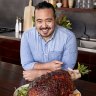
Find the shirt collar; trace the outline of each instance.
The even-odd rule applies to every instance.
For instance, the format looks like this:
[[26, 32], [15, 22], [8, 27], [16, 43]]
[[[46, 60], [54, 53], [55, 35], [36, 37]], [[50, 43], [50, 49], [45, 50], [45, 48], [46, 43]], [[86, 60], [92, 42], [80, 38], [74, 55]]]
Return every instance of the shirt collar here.
[[54, 37], [56, 32], [57, 26], [55, 26], [54, 31], [52, 35], [49, 39], [48, 41], [52, 40]]

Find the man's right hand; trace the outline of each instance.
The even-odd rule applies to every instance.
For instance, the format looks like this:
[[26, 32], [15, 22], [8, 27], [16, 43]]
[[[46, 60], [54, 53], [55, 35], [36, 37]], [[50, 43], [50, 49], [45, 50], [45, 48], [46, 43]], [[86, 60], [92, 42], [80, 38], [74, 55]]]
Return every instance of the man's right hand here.
[[63, 62], [55, 60], [51, 62], [50, 62], [43, 64], [45, 63], [41, 64], [43, 63], [39, 63], [35, 64], [34, 69], [26, 70], [28, 71], [23, 71], [23, 76], [25, 79], [26, 80], [31, 81], [38, 77], [39, 77], [44, 74], [46, 74], [53, 71], [61, 69]]
[[45, 70], [48, 70], [53, 71], [61, 69], [63, 62], [56, 60], [54, 60], [54, 61], [46, 63], [37, 63], [35, 64], [33, 69], [38, 69], [43, 70], [41, 69]]
[[46, 63], [46, 68], [47, 68], [52, 71], [58, 70], [61, 69], [63, 62], [55, 60], [54, 61]]

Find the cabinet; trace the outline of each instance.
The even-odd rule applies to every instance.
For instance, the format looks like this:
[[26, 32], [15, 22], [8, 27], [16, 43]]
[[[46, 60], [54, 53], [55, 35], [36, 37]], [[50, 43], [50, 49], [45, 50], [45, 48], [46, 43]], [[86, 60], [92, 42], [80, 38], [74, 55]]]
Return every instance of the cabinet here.
[[20, 65], [21, 65], [20, 62], [20, 40], [17, 40], [17, 39], [5, 36], [0, 36], [0, 60], [6, 62], [15, 64]]
[[[87, 67], [92, 71], [88, 74], [81, 77], [83, 78], [80, 79], [86, 80], [91, 82], [95, 82], [96, 84], [96, 53], [87, 52], [83, 51], [78, 51], [78, 57], [77, 62], [81, 63], [79, 64], [84, 64], [85, 66], [89, 66]], [[76, 66], [77, 68], [77, 65]]]

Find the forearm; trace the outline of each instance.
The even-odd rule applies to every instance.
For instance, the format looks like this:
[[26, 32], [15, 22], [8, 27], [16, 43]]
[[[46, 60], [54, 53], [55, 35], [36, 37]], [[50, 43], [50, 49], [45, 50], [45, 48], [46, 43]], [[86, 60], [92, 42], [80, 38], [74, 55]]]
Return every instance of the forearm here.
[[74, 37], [72, 38], [70, 38], [66, 46], [66, 50], [64, 50], [63, 57], [62, 58], [62, 62], [64, 62], [64, 66], [63, 64], [62, 69], [68, 69], [69, 66], [72, 70], [73, 69], [76, 63], [78, 52], [77, 43], [76, 42], [76, 38]]
[[48, 65], [49, 67], [48, 63], [35, 63], [33, 69], [43, 70], [41, 69], [45, 70], [49, 70], [49, 69]]
[[43, 70], [41, 69], [45, 70], [49, 70], [54, 71], [60, 69], [61, 69], [61, 67], [63, 63], [63, 62], [56, 60], [46, 63], [35, 63], [33, 69]]
[[49, 70], [35, 70], [36, 72], [35, 76], [37, 73], [38, 78], [40, 76], [48, 73], [52, 71]]
[[52, 71], [48, 70], [33, 70], [35, 69], [31, 70], [23, 71], [23, 76], [25, 79], [26, 80], [31, 81], [38, 77], [40, 77], [40, 76], [48, 73]]
[[64, 63], [56, 60], [54, 60], [54, 61], [46, 63], [35, 63], [33, 69], [28, 70], [23, 72], [23, 76], [25, 79], [26, 80], [31, 81], [38, 77], [39, 77], [44, 74], [46, 74], [53, 71], [60, 69], [61, 69], [61, 65]]
[[46, 74], [51, 71], [47, 70], [32, 70], [32, 78], [34, 79], [41, 76], [42, 75]]

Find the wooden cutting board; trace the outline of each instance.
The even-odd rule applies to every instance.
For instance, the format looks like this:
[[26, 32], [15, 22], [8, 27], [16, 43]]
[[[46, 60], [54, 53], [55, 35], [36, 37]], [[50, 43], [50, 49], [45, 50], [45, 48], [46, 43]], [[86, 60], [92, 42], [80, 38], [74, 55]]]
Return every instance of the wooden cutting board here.
[[35, 8], [36, 7], [32, 6], [32, 0], [29, 0], [29, 5], [24, 8], [24, 18], [23, 27], [23, 31], [26, 31], [32, 27], [33, 27], [33, 23], [32, 18], [34, 16], [34, 12]]

